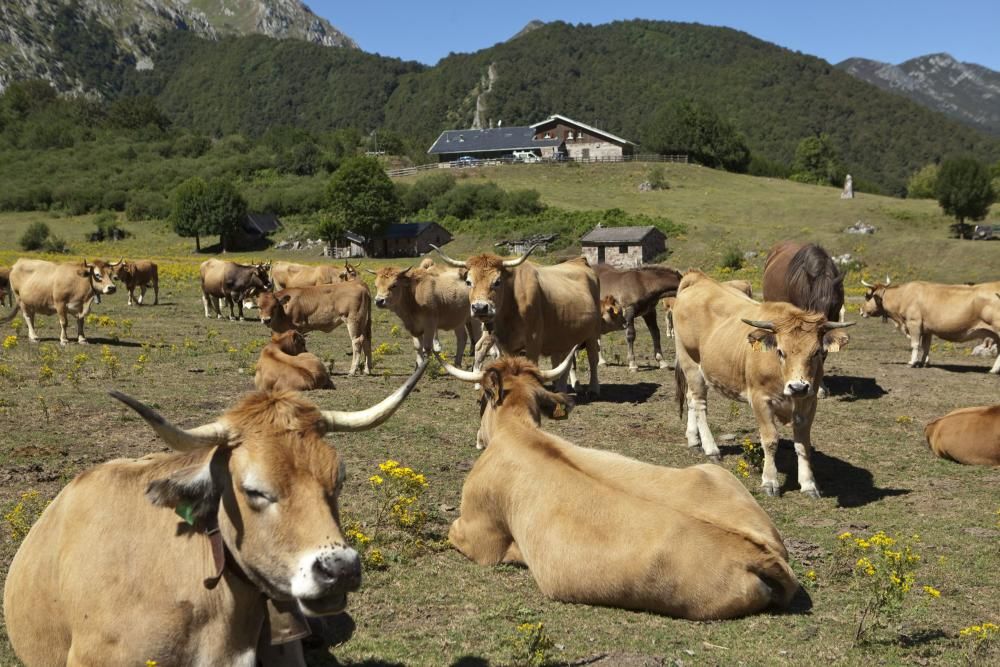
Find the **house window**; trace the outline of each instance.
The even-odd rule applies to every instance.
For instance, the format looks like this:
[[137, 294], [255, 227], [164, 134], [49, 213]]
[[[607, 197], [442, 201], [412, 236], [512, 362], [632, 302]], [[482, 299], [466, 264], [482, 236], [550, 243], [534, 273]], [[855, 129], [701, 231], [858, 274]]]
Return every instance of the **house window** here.
[[543, 138], [546, 139], [550, 139], [552, 138], [549, 132], [546, 132]]
[[568, 130], [566, 135], [566, 139], [569, 140], [573, 140], [574, 138], [574, 134], [572, 130]]
[[629, 246], [627, 245], [620, 245], [618, 249], [619, 253], [622, 254], [628, 254], [629, 250]]

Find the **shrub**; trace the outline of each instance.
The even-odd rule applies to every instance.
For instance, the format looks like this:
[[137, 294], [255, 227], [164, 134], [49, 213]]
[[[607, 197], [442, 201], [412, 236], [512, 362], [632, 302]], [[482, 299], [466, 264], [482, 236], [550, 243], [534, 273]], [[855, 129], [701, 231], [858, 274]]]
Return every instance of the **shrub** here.
[[119, 211], [124, 211], [127, 203], [127, 193], [122, 190], [109, 190], [104, 193], [101, 201], [102, 207], [108, 210]]
[[730, 247], [725, 253], [720, 264], [720, 268], [724, 269], [728, 269], [732, 271], [739, 271], [743, 266], [743, 252], [737, 247]]
[[535, 190], [517, 190], [508, 193], [505, 209], [508, 214], [515, 215], [533, 215], [542, 211], [545, 207], [540, 200], [540, 193]]
[[43, 222], [33, 222], [21, 237], [19, 242], [22, 248], [27, 251], [33, 251], [42, 249], [50, 233], [49, 227]]
[[43, 249], [45, 252], [61, 254], [69, 253], [70, 249], [66, 241], [60, 237], [52, 235], [44, 242]]
[[127, 231], [119, 227], [116, 216], [110, 211], [104, 211], [96, 216], [94, 222], [96, 227], [96, 231], [88, 235], [88, 240], [92, 242], [97, 242], [109, 240], [119, 240], [125, 238], [129, 235]]
[[129, 194], [128, 202], [125, 208], [125, 216], [127, 220], [132, 221], [155, 219], [162, 219], [168, 217], [170, 213], [170, 206], [165, 196], [160, 193], [147, 190], [139, 190]]
[[907, 198], [916, 199], [931, 199], [935, 198], [936, 185], [938, 176], [940, 169], [939, 165], [931, 163], [925, 166], [913, 174], [908, 181], [906, 194]]
[[665, 175], [665, 171], [662, 165], [657, 164], [651, 167], [647, 175], [647, 180], [653, 190], [662, 190], [669, 189], [669, 184], [666, 179]]

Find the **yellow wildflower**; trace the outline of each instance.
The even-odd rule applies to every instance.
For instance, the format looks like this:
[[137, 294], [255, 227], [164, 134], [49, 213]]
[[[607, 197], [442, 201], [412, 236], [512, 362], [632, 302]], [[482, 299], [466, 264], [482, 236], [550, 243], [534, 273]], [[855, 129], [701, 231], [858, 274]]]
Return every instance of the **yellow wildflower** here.
[[383, 478], [377, 475], [372, 475], [369, 479], [370, 484], [374, 487], [376, 487], [383, 484], [384, 482]]
[[839, 540], [845, 540], [850, 538], [853, 537], [852, 533], [848, 531], [846, 531], [837, 536]]
[[928, 585], [924, 585], [923, 589], [927, 595], [933, 598], [939, 598], [941, 594], [940, 591]]
[[8, 335], [4, 340], [2, 345], [3, 349], [8, 350], [13, 348], [17, 346], [18, 340], [18, 335]]

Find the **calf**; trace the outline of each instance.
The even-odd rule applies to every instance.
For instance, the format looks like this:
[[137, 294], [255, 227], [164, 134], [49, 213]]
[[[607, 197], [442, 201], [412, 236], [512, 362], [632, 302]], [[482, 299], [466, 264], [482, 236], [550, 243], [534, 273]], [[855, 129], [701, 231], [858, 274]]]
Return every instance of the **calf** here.
[[[158, 266], [150, 260], [138, 260], [134, 261], [123, 262], [114, 270], [117, 279], [123, 282], [128, 292], [128, 298], [127, 305], [133, 305], [133, 301], [142, 306], [147, 288], [151, 286], [154, 291], [154, 305], [158, 305]], [[139, 296], [135, 297], [134, 292], [137, 287], [141, 290]]]
[[929, 446], [935, 455], [964, 464], [995, 466], [1000, 466], [1000, 404], [991, 406], [963, 408], [954, 411], [929, 423], [925, 429], [925, 435]]
[[263, 348], [257, 363], [257, 370], [255, 376], [255, 387], [259, 390], [281, 390], [304, 391], [316, 389], [333, 389], [334, 385], [330, 379], [328, 370], [320, 358], [306, 351], [305, 339], [303, 335], [294, 329], [280, 334], [272, 334], [271, 342]]
[[608, 452], [577, 446], [540, 429], [541, 414], [554, 419], [565, 418], [573, 405], [565, 394], [547, 392], [542, 383], [567, 369], [573, 356], [552, 371], [544, 372], [523, 358], [504, 357], [479, 372], [466, 372], [442, 362], [447, 371], [462, 380], [482, 383], [480, 436], [486, 447], [463, 484], [460, 517], [451, 524], [448, 541], [469, 559], [486, 566], [510, 563], [526, 565], [544, 595], [554, 600], [648, 611], [693, 620], [724, 619], [755, 613], [771, 606], [785, 607], [799, 588], [777, 528], [739, 481], [723, 467], [706, 464], [680, 470], [653, 465]]

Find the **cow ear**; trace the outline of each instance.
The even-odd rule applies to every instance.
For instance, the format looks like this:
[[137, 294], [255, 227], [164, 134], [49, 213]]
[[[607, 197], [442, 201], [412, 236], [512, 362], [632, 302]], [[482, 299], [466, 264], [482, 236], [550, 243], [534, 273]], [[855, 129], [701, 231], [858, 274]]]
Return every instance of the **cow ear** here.
[[567, 419], [575, 404], [572, 399], [564, 393], [557, 393], [541, 390], [537, 397], [542, 412], [549, 418], [555, 420]]
[[773, 332], [762, 329], [753, 329], [747, 336], [748, 343], [755, 350], [761, 349], [770, 350], [776, 348], [776, 338]]
[[460, 268], [458, 271], [458, 275], [461, 280], [466, 280], [468, 275], [468, 269], [466, 268]]
[[482, 390], [484, 395], [494, 407], [502, 403], [504, 395], [502, 376], [496, 368], [491, 368], [486, 370], [481, 381]]
[[219, 483], [220, 471], [216, 461], [218, 448], [210, 460], [203, 464], [183, 468], [164, 478], [152, 480], [148, 485], [145, 494], [147, 498], [153, 505], [172, 508], [187, 524], [195, 526], [212, 520], [217, 513], [223, 485]]
[[84, 277], [90, 277], [91, 273], [90, 269], [84, 269], [77, 272], [79, 276]]
[[823, 338], [823, 346], [825, 351], [832, 352], [837, 352], [843, 349], [848, 343], [850, 339], [848, 334], [842, 331], [834, 330], [826, 333]]
[[291, 297], [292, 296], [287, 294], [280, 297], [277, 301], [278, 303], [283, 306], [289, 302]]

